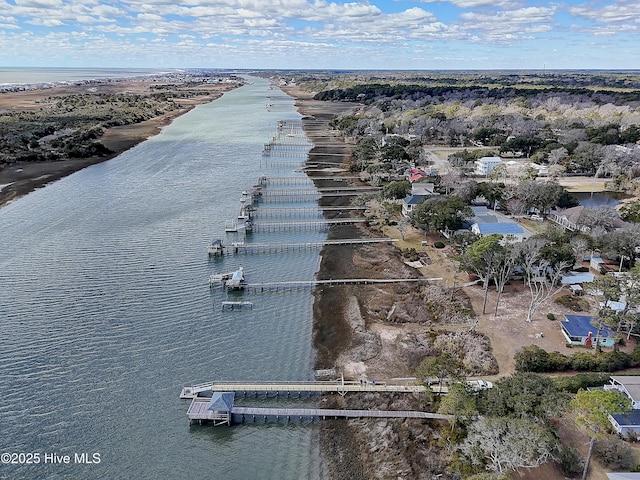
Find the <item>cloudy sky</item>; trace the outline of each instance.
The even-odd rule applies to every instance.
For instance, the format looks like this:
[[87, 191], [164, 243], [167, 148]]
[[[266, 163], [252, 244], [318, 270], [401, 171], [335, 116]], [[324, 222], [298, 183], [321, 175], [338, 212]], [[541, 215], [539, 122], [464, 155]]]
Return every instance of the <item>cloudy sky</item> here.
[[0, 66], [276, 68], [347, 69], [640, 69], [640, 0], [451, 0], [447, 1], [363, 0], [348, 1], [310, 0], [0, 0]]

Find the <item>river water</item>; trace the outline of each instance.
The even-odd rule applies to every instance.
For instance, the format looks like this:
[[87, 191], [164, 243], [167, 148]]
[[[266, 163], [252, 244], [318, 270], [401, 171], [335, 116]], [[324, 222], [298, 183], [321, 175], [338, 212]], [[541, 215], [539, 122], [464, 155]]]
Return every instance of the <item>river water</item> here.
[[[281, 119], [299, 119], [291, 98], [262, 79], [251, 78], [252, 83], [230, 92], [214, 102], [200, 106], [176, 120], [156, 136], [112, 160], [87, 168], [0, 209], [0, 453], [39, 454], [39, 463], [28, 465], [0, 465], [0, 478], [149, 479], [198, 477], [229, 480], [259, 478], [297, 479], [321, 477], [313, 425], [272, 423], [224, 428], [189, 426], [186, 413], [190, 401], [178, 399], [182, 386], [214, 380], [312, 380], [312, 296], [311, 292], [243, 294], [241, 299], [254, 302], [253, 310], [221, 311], [224, 291], [208, 287], [209, 274], [244, 267], [248, 281], [311, 280], [319, 266], [319, 252], [231, 256], [220, 259], [207, 259], [206, 248], [213, 238], [225, 238], [224, 225], [237, 216], [242, 191], [253, 185], [260, 175], [302, 176], [288, 168], [266, 167], [260, 153]], [[247, 241], [267, 242], [323, 239], [324, 233], [279, 233], [253, 233]], [[78, 464], [73, 454], [99, 454], [100, 463]], [[44, 463], [53, 456], [70, 455], [70, 464]], [[282, 400], [260, 400], [274, 406]]]

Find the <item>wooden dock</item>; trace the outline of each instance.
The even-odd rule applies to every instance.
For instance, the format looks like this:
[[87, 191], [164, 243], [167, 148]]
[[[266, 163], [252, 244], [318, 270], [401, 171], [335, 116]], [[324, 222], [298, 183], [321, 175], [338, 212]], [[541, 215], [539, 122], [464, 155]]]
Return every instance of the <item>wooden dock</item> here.
[[195, 399], [200, 393], [219, 392], [229, 392], [249, 394], [264, 394], [268, 393], [287, 396], [299, 396], [303, 393], [337, 393], [343, 395], [347, 393], [360, 392], [395, 393], [425, 393], [427, 388], [423, 385], [409, 384], [398, 384], [392, 385], [384, 383], [346, 381], [285, 382], [248, 382], [215, 381], [207, 383], [199, 384], [182, 388], [180, 399]]
[[297, 408], [274, 408], [233, 406], [229, 412], [209, 410], [209, 398], [194, 398], [189, 407], [187, 414], [190, 423], [195, 422], [211, 422], [215, 425], [229, 425], [233, 423], [242, 423], [264, 421], [271, 419], [278, 420], [282, 419], [287, 421], [308, 419], [315, 420], [350, 418], [394, 418], [436, 420], [452, 421], [454, 417], [450, 415], [418, 411], [367, 410], [345, 409]]
[[322, 218], [325, 213], [332, 212], [339, 214], [344, 212], [357, 211], [363, 211], [368, 208], [365, 206], [345, 206], [341, 207], [325, 206], [316, 206], [312, 207], [262, 207], [252, 210], [251, 217], [255, 218], [268, 217], [303, 217], [305, 216]]
[[413, 283], [420, 284], [442, 280], [442, 277], [436, 278], [421, 278], [399, 279], [339, 279], [317, 280], [286, 281], [276, 282], [244, 283], [242, 287], [244, 291], [256, 293], [296, 291], [313, 288], [320, 286], [351, 285], [393, 284], [408, 283]]
[[373, 193], [381, 191], [379, 187], [363, 186], [348, 187], [344, 186], [342, 187], [326, 187], [303, 189], [275, 189], [263, 190], [262, 193], [263, 198], [267, 198], [273, 196], [302, 196], [322, 194], [322, 195], [329, 194], [337, 194], [346, 195], [364, 193]]
[[221, 255], [248, 254], [275, 253], [310, 251], [321, 249], [326, 245], [355, 245], [385, 243], [391, 243], [398, 240], [389, 238], [361, 238], [330, 240], [324, 240], [305, 242], [287, 242], [265, 243], [255, 243], [235, 242], [229, 245], [225, 245], [219, 240], [214, 241], [208, 248], [208, 252], [210, 256]]
[[360, 180], [360, 176], [324, 176], [310, 177], [306, 176], [284, 177], [273, 177], [263, 176], [258, 179], [258, 184], [263, 186], [272, 185], [302, 185], [313, 184], [313, 182], [317, 180], [328, 181], [336, 181], [343, 182], [347, 180]]
[[323, 219], [304, 221], [278, 222], [257, 222], [252, 224], [252, 230], [257, 233], [262, 232], [297, 231], [322, 231], [327, 229], [331, 226], [340, 225], [352, 225], [361, 223], [365, 223], [369, 220], [361, 216], [352, 218], [345, 218]]

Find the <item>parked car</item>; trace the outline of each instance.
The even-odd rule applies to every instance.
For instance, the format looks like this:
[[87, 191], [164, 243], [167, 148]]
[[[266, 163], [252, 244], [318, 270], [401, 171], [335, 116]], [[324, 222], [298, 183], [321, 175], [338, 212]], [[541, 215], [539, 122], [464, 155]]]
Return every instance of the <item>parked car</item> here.
[[543, 219], [543, 217], [537, 214], [533, 214], [529, 217], [533, 220], [538, 221], [542, 221]]
[[470, 380], [466, 382], [469, 384], [472, 390], [477, 392], [478, 391], [489, 389], [493, 387], [493, 383], [485, 380]]

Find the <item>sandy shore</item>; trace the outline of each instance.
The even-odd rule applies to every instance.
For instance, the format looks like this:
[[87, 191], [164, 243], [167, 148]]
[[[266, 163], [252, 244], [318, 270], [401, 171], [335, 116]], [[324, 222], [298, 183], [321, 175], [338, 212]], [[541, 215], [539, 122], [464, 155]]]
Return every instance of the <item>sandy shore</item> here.
[[[227, 84], [221, 85], [205, 85], [203, 89], [203, 94], [189, 98], [180, 98], [175, 100], [181, 107], [170, 112], [136, 124], [108, 128], [100, 141], [113, 153], [104, 156], [47, 162], [19, 162], [0, 170], [0, 207], [50, 183], [91, 165], [103, 162], [115, 157], [150, 137], [159, 133], [161, 128], [169, 124], [176, 118], [186, 113], [199, 104], [211, 102], [233, 87]], [[0, 111], [29, 111], [41, 108], [41, 101], [48, 97], [86, 93], [87, 85], [67, 86], [48, 89], [6, 93], [0, 94]], [[138, 81], [124, 82], [106, 82], [102, 84], [90, 84], [91, 92], [109, 93], [126, 92], [146, 93], [153, 82]]]

